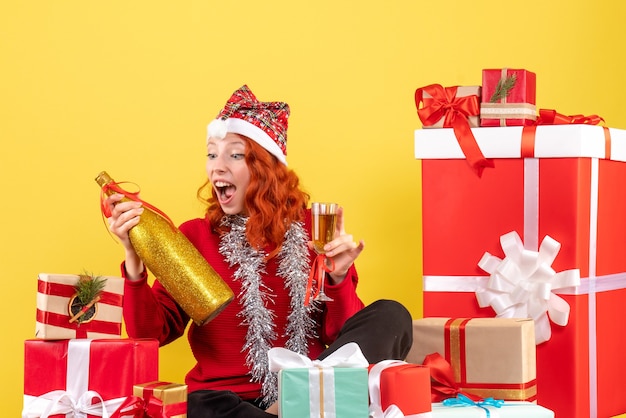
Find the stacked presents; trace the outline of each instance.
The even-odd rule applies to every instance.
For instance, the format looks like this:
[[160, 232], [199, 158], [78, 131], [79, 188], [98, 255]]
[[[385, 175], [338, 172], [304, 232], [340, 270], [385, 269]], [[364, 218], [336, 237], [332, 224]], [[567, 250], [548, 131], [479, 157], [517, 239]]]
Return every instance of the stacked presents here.
[[186, 385], [158, 382], [158, 341], [149, 339], [121, 339], [123, 279], [116, 277], [94, 277], [90, 275], [40, 274], [38, 278], [36, 339], [25, 340], [24, 377], [24, 405], [22, 414], [23, 418], [40, 417], [113, 417], [117, 416], [186, 417]]
[[[415, 96], [417, 112], [424, 128], [414, 131], [415, 157], [422, 163], [424, 318], [415, 339], [436, 331], [441, 346], [436, 350], [456, 371], [455, 382], [480, 397], [507, 398], [506, 394], [517, 393], [519, 399], [529, 400], [553, 410], [558, 418], [609, 417], [626, 412], [626, 400], [618, 391], [626, 371], [626, 362], [622, 353], [626, 338], [612, 326], [620, 316], [620, 300], [626, 300], [626, 258], [623, 253], [626, 230], [626, 194], [619, 188], [626, 183], [626, 131], [607, 127], [600, 116], [564, 115], [552, 110], [535, 108], [535, 74], [524, 69], [483, 69], [482, 86], [444, 87], [436, 84], [417, 89]], [[530, 318], [534, 329], [534, 347], [502, 346], [529, 336], [514, 336], [512, 327], [526, 328], [525, 318]], [[430, 352], [412, 352], [413, 361], [423, 362]], [[500, 327], [498, 332], [474, 331], [475, 327]], [[498, 369], [519, 372], [514, 376], [497, 375]], [[507, 353], [508, 361], [501, 363], [495, 352]], [[506, 318], [510, 324], [495, 325]]]
[[[424, 129], [415, 130], [415, 157], [422, 161], [424, 318], [414, 320], [414, 344], [408, 357], [369, 364], [355, 343], [348, 344], [321, 361], [314, 361], [280, 347], [269, 350], [269, 370], [278, 373], [280, 417], [332, 416], [338, 418], [546, 417], [568, 418], [609, 417], [626, 412], [626, 399], [618, 392], [626, 366], [621, 350], [626, 344], [626, 337], [611, 326], [620, 315], [620, 300], [626, 300], [626, 258], [621, 253], [626, 232], [626, 196], [618, 187], [626, 182], [626, 131], [604, 127], [600, 116], [565, 116], [555, 111], [535, 108], [535, 74], [523, 69], [484, 70], [482, 86], [448, 87], [433, 84], [416, 90], [416, 108]], [[121, 338], [123, 283], [122, 278], [40, 274], [38, 281], [36, 339], [25, 341], [24, 405], [22, 417], [105, 416], [186, 417], [186, 385], [158, 382], [158, 341]]]

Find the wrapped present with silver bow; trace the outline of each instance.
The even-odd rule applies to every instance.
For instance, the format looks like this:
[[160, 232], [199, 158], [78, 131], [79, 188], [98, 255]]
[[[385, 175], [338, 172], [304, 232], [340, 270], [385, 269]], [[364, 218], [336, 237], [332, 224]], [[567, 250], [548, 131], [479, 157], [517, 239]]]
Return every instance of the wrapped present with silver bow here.
[[284, 348], [271, 348], [268, 353], [270, 371], [278, 372], [279, 406], [279, 417], [283, 418], [324, 417], [347, 418], [364, 418], [368, 416], [368, 373], [367, 369], [369, 364], [356, 343], [348, 343], [340, 348], [323, 360], [312, 360], [304, 356]]

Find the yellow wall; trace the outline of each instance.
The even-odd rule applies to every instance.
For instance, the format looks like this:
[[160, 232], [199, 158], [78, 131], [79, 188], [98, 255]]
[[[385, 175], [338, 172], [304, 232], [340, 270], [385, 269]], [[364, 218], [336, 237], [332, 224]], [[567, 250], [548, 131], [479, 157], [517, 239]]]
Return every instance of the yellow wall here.
[[[108, 235], [99, 212], [99, 191], [93, 179], [103, 169], [115, 178], [139, 183], [143, 197], [169, 214], [178, 223], [202, 213], [194, 191], [204, 178], [204, 129], [234, 89], [247, 82], [261, 100], [287, 100], [292, 107], [287, 158], [314, 198], [336, 200], [345, 206], [348, 230], [367, 243], [359, 262], [361, 295], [367, 303], [377, 298], [393, 298], [407, 304], [415, 318], [421, 316], [420, 166], [413, 156], [412, 130], [420, 126], [413, 100], [414, 89], [432, 83], [470, 85], [481, 84], [481, 69], [506, 66], [536, 71], [538, 105], [567, 113], [601, 114], [612, 127], [626, 128], [623, 46], [626, 3], [610, 0], [451, 1], [235, 1], [31, 1], [0, 4], [0, 189], [1, 197], [0, 243], [2, 339], [0, 361], [3, 416], [18, 416], [21, 409], [23, 341], [33, 337], [37, 273], [42, 272], [117, 275], [123, 249]], [[183, 340], [161, 350], [161, 379], [181, 381], [192, 360]]]

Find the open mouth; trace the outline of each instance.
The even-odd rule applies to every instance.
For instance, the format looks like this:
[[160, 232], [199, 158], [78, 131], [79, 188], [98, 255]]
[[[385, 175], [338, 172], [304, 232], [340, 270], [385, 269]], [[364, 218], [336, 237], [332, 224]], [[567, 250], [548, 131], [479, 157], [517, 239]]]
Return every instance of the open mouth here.
[[220, 202], [227, 202], [234, 194], [237, 188], [233, 184], [221, 181], [217, 181], [214, 183], [214, 187], [217, 193], [218, 198]]

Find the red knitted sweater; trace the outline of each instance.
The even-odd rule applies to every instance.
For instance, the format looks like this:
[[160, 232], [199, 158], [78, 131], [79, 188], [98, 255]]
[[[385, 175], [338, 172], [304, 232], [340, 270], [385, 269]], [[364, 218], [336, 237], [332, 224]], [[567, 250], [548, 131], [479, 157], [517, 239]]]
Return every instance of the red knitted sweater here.
[[[246, 353], [242, 351], [247, 330], [238, 314], [241, 309], [238, 297], [242, 289], [241, 281], [232, 279], [237, 266], [229, 267], [218, 250], [220, 240], [218, 235], [212, 231], [207, 220], [197, 218], [182, 224], [180, 229], [191, 241], [214, 269], [232, 288], [236, 298], [217, 317], [207, 324], [199, 327], [192, 323], [188, 332], [188, 340], [197, 363], [187, 374], [186, 381], [190, 392], [203, 389], [222, 390], [231, 390], [244, 399], [254, 399], [260, 397], [260, 384], [251, 382], [250, 372], [245, 363]], [[190, 319], [156, 279], [151, 289], [145, 271], [142, 280], [132, 282], [126, 279], [123, 312], [128, 335], [132, 338], [156, 338], [164, 345], [182, 336]], [[327, 284], [325, 292], [335, 300], [326, 303], [326, 307], [317, 319], [316, 339], [309, 342], [309, 357], [316, 358], [328, 343], [334, 340], [345, 321], [364, 306], [356, 293], [358, 277], [353, 265], [345, 280], [337, 286]], [[275, 257], [267, 262], [263, 282], [273, 295], [273, 305], [269, 306], [275, 315], [277, 337], [274, 346], [283, 347], [287, 339], [284, 334], [289, 308], [290, 298], [284, 286], [284, 279], [276, 275], [278, 263]], [[305, 226], [310, 233], [310, 221]], [[126, 274], [122, 264], [122, 276]]]

